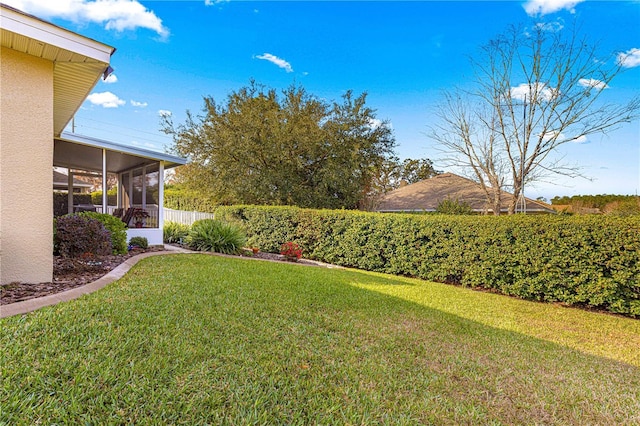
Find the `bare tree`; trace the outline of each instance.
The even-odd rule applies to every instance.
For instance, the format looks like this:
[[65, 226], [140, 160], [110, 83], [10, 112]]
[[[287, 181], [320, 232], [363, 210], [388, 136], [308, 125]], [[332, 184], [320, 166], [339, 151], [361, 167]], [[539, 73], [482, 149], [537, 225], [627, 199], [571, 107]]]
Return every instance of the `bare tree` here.
[[519, 201], [524, 202], [524, 185], [554, 174], [580, 176], [579, 168], [555, 157], [560, 146], [567, 143], [583, 141], [590, 134], [610, 131], [637, 118], [640, 107], [640, 97], [636, 96], [625, 105], [607, 103], [601, 96], [614, 78], [625, 70], [625, 55], [619, 54], [605, 58], [598, 56], [597, 46], [580, 37], [575, 26], [569, 29], [545, 24], [536, 24], [529, 28], [513, 27], [484, 46], [478, 59], [471, 61], [475, 72], [472, 90], [458, 89], [445, 93], [444, 100], [438, 108], [439, 123], [431, 128], [430, 135], [445, 153], [448, 164], [464, 168], [477, 179], [484, 189], [494, 214], [499, 214], [502, 189], [509, 188], [514, 196], [509, 205], [508, 214], [515, 213]]

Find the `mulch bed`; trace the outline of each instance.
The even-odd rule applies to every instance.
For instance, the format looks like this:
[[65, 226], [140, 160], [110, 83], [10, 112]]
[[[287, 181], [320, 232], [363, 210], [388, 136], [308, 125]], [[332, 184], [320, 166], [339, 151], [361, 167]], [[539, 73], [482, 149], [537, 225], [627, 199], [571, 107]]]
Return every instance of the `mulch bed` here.
[[[32, 284], [16, 282], [0, 286], [0, 305], [5, 305], [17, 302], [49, 295], [69, 290], [95, 281], [103, 276], [131, 257], [142, 253], [156, 251], [164, 251], [163, 247], [151, 247], [145, 250], [139, 249], [134, 249], [123, 255], [114, 255], [91, 259], [71, 259], [54, 256], [53, 278], [52, 282]], [[258, 252], [249, 257], [273, 261], [286, 261], [285, 257], [278, 254]], [[301, 259], [297, 263], [312, 265], [319, 265], [315, 262]]]
[[95, 281], [103, 276], [131, 257], [145, 252], [164, 251], [160, 246], [146, 249], [134, 249], [123, 255], [113, 255], [90, 259], [72, 259], [54, 256], [53, 275], [53, 281], [33, 284], [16, 282], [0, 286], [0, 305], [4, 305], [66, 291]]

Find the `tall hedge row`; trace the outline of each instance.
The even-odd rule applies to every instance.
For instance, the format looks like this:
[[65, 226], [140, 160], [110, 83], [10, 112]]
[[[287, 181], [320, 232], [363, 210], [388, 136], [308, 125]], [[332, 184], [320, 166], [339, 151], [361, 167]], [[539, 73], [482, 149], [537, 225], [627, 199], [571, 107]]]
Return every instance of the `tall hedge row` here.
[[164, 190], [164, 206], [171, 209], [179, 210], [205, 212], [211, 212], [215, 210], [218, 204], [212, 199], [196, 192], [184, 189], [170, 188]]
[[460, 216], [385, 214], [345, 211], [311, 210], [287, 207], [229, 206], [216, 209], [216, 218], [243, 222], [250, 244], [264, 251], [277, 252], [283, 242], [294, 241], [303, 248], [305, 257], [340, 265], [486, 289], [526, 299], [595, 307], [640, 318], [640, 217], [571, 216]]

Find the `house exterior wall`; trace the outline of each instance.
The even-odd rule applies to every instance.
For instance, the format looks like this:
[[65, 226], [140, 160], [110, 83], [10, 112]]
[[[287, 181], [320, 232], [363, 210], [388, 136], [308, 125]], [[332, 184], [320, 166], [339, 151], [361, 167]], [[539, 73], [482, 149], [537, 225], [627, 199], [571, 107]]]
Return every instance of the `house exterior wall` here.
[[52, 246], [53, 232], [52, 226], [53, 210], [52, 202], [53, 126], [53, 74], [54, 66], [51, 61], [41, 59], [3, 47], [0, 51], [0, 285], [16, 281], [34, 283], [51, 281], [53, 272]]

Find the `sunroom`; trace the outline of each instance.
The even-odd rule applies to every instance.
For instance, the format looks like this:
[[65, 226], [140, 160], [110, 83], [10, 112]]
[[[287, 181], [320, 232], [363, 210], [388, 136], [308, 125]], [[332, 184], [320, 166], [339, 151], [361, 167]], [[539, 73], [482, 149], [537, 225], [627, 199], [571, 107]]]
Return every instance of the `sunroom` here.
[[[54, 138], [54, 167], [66, 168], [68, 177], [67, 213], [84, 210], [93, 210], [110, 214], [120, 217], [128, 228], [127, 237], [141, 236], [146, 238], [151, 245], [162, 245], [163, 211], [163, 185], [165, 173], [168, 169], [187, 163], [185, 159], [172, 155], [75, 134], [63, 132], [60, 137]], [[87, 174], [101, 176], [102, 188], [102, 202], [97, 205], [80, 205], [74, 202], [73, 191], [74, 177]], [[109, 203], [107, 179], [107, 175], [115, 175], [117, 179], [117, 198]]]

